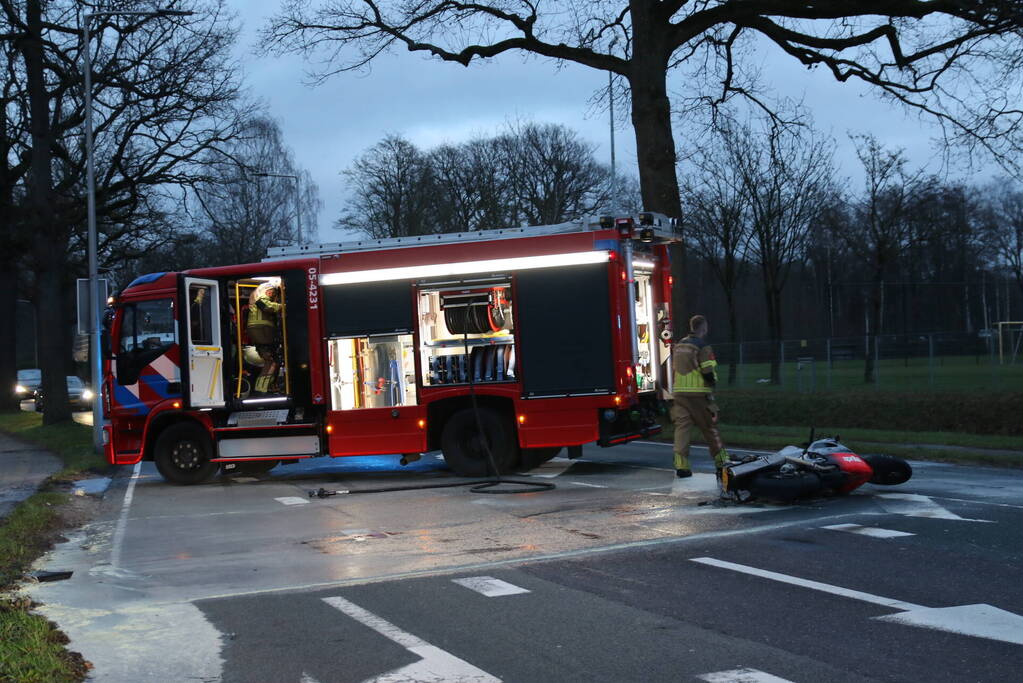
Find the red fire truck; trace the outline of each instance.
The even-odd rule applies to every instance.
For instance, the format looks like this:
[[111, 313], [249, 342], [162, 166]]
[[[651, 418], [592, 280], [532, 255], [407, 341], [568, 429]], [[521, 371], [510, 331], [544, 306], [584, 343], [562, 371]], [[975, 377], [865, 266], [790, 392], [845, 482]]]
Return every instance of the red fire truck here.
[[[658, 214], [642, 214], [637, 218], [607, 218], [547, 226], [273, 249], [264, 262], [141, 276], [119, 293], [110, 312], [104, 368], [105, 453], [112, 465], [152, 460], [166, 480], [184, 485], [205, 481], [220, 469], [258, 473], [308, 457], [396, 454], [406, 463], [439, 448], [450, 468], [462, 476], [482, 476], [490, 471], [488, 449], [499, 471], [535, 467], [567, 447], [569, 457], [578, 457], [583, 444], [615, 445], [657, 433], [656, 409], [666, 387], [671, 323], [668, 244], [677, 239], [674, 222]], [[266, 310], [266, 289], [277, 289], [276, 306], [261, 315], [274, 326], [273, 344], [256, 345], [250, 324], [254, 305]], [[270, 383], [257, 393], [256, 377], [269, 371]]]

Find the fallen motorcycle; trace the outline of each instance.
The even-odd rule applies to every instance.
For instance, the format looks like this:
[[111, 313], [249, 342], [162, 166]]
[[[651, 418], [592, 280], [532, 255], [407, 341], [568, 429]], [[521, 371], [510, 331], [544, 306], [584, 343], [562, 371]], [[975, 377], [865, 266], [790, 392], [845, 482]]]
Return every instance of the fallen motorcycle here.
[[811, 431], [810, 443], [804, 447], [788, 446], [772, 454], [763, 456], [748, 456], [740, 460], [734, 460], [721, 469], [721, 488], [736, 500], [743, 501], [758, 498], [786, 502], [815, 495], [846, 494], [866, 483], [885, 485], [897, 485], [908, 481], [912, 475], [912, 469], [908, 462], [898, 457], [886, 455], [859, 455], [838, 441], [838, 437], [815, 440]]

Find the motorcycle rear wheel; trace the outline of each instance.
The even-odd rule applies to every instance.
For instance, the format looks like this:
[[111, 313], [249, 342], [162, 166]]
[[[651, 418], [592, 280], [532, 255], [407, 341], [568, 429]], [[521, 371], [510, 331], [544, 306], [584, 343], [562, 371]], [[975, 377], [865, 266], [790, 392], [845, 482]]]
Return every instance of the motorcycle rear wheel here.
[[898, 457], [886, 455], [868, 455], [860, 457], [869, 464], [873, 471], [870, 483], [882, 485], [896, 485], [904, 483], [912, 477], [912, 468], [908, 462]]

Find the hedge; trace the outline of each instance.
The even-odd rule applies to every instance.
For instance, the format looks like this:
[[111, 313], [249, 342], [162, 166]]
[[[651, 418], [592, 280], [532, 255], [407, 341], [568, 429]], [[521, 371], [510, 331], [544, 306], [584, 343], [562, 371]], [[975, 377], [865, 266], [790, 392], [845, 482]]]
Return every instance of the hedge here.
[[1017, 436], [1023, 435], [1023, 393], [973, 394], [904, 394], [864, 391], [859, 392], [803, 394], [780, 392], [726, 390], [717, 394], [717, 402], [721, 407], [723, 420], [733, 424], [795, 426], [826, 425], [833, 427], [902, 430], [911, 431], [951, 431], [978, 434]]

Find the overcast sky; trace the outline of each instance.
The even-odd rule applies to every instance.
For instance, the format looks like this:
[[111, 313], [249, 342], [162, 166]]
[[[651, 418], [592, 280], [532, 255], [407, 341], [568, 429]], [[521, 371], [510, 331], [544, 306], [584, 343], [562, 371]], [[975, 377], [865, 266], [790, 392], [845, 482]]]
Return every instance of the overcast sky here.
[[[479, 134], [494, 135], [511, 118], [566, 125], [597, 146], [597, 159], [608, 164], [610, 160], [608, 113], [593, 109], [589, 99], [608, 82], [606, 73], [568, 64], [558, 70], [553, 62], [508, 55], [466, 68], [403, 52], [378, 58], [369, 74], [341, 74], [316, 87], [306, 85], [308, 66], [300, 57], [260, 58], [253, 55], [256, 32], [279, 5], [279, 0], [227, 0], [237, 10], [243, 29], [238, 51], [246, 72], [246, 83], [253, 96], [263, 101], [282, 127], [286, 143], [294, 150], [297, 164], [310, 172], [319, 186], [323, 206], [319, 219], [320, 241], [338, 241], [346, 236], [331, 227], [345, 203], [344, 179], [340, 174], [360, 153], [390, 133], [399, 133], [425, 150], [444, 142], [460, 142]], [[870, 131], [889, 147], [904, 147], [913, 164], [937, 167], [932, 142], [937, 130], [879, 101], [864, 86], [837, 83], [822, 70], [809, 72], [790, 58], [767, 54], [764, 58], [764, 80], [785, 95], [806, 101], [818, 128], [837, 138], [839, 172], [857, 182], [861, 173], [847, 133]], [[630, 125], [618, 126], [615, 136], [619, 171], [636, 174], [635, 143]], [[682, 84], [674, 81], [669, 86], [676, 90]], [[616, 117], [628, 116], [619, 109]]]

